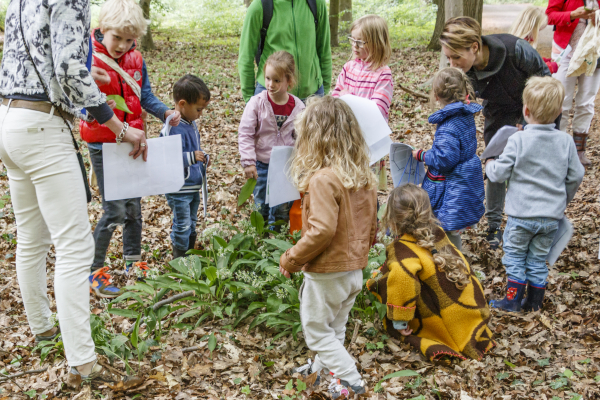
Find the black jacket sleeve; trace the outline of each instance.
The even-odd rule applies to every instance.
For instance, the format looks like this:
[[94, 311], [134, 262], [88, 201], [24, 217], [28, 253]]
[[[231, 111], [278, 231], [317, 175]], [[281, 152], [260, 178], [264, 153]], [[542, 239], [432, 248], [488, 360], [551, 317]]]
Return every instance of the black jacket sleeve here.
[[551, 76], [550, 70], [540, 55], [527, 41], [521, 39], [517, 41], [515, 48], [515, 56], [517, 68], [527, 73], [528, 77], [537, 76]]

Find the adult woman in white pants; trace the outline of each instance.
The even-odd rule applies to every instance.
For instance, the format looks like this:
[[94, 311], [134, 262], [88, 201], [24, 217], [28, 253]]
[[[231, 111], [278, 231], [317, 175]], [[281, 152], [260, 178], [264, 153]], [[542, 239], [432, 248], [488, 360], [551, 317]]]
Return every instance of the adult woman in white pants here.
[[[573, 137], [576, 144], [579, 158], [582, 164], [587, 167], [592, 164], [585, 154], [590, 125], [594, 115], [595, 98], [600, 87], [600, 69], [596, 69], [595, 73], [591, 76], [584, 75], [567, 77], [567, 72], [571, 58], [588, 23], [594, 23], [595, 13], [587, 10], [598, 10], [598, 0], [550, 0], [546, 12], [549, 24], [555, 25], [556, 29], [554, 35], [552, 58], [556, 59], [561, 52], [568, 46], [572, 48], [571, 52], [560, 61], [558, 72], [552, 76], [563, 83], [566, 95], [563, 104], [563, 112], [560, 129], [566, 132], [568, 124], [569, 114], [575, 99], [574, 115], [572, 122]], [[574, 92], [577, 85], [577, 93]]]
[[[89, 1], [72, 1], [14, 0], [7, 8], [4, 52], [0, 74], [0, 95], [4, 98], [0, 110], [0, 158], [7, 169], [18, 234], [16, 265], [18, 279], [29, 325], [37, 341], [55, 337], [57, 332], [50, 319], [51, 313], [46, 286], [46, 255], [51, 244], [55, 245], [56, 255], [54, 290], [61, 333], [67, 359], [71, 368], [68, 382], [99, 378], [105, 373], [97, 363], [90, 327], [88, 278], [94, 252], [94, 245], [87, 212], [84, 180], [68, 125], [82, 108], [110, 129], [123, 140], [134, 144], [133, 156], [146, 158], [147, 148], [143, 131], [129, 128], [115, 117], [85, 66], [89, 50], [90, 20]], [[36, 68], [31, 61], [32, 57], [36, 60]]]

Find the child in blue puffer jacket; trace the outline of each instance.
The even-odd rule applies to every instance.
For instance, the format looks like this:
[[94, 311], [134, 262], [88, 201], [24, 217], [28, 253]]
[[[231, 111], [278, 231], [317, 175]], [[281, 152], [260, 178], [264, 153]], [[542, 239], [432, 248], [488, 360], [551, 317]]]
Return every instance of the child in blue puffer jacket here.
[[460, 232], [476, 224], [485, 212], [484, 201], [485, 197], [482, 166], [476, 154], [477, 142], [474, 114], [482, 110], [482, 106], [469, 100], [476, 98], [468, 77], [458, 68], [445, 68], [437, 73], [433, 81], [433, 94], [443, 108], [429, 116], [429, 122], [437, 125], [434, 142], [430, 151], [418, 150], [413, 151], [413, 157], [419, 161], [423, 161], [429, 167], [422, 186], [428, 193], [434, 214], [440, 222], [450, 241], [461, 251], [462, 247]]
[[197, 217], [200, 201], [200, 192], [207, 167], [210, 162], [201, 148], [201, 138], [195, 120], [199, 118], [210, 101], [210, 92], [205, 83], [198, 77], [188, 74], [175, 83], [173, 93], [175, 108], [181, 115], [181, 121], [178, 126], [163, 130], [160, 136], [181, 135], [185, 181], [184, 185], [178, 192], [166, 194], [167, 201], [173, 212], [173, 223], [171, 235], [174, 259], [185, 255], [188, 250], [194, 248], [197, 235], [196, 230]]

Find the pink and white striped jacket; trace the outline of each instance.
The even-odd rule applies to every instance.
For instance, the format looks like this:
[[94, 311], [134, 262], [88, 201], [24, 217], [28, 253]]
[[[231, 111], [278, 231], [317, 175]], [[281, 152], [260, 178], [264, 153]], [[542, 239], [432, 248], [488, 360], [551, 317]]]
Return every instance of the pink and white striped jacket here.
[[393, 80], [391, 70], [388, 66], [381, 67], [375, 71], [371, 71], [368, 64], [359, 59], [354, 59], [345, 64], [337, 80], [332, 96], [339, 97], [343, 90], [350, 94], [375, 101], [386, 121], [389, 119], [389, 110], [393, 94]]
[[294, 120], [305, 107], [303, 102], [297, 97], [290, 94], [294, 98], [295, 104], [294, 108], [291, 114], [279, 130], [273, 109], [267, 98], [267, 92], [266, 90], [252, 97], [247, 104], [240, 121], [238, 132], [238, 143], [242, 167], [251, 165], [255, 165], [257, 160], [264, 163], [269, 163], [271, 153], [273, 146], [293, 146], [295, 142], [294, 129]]

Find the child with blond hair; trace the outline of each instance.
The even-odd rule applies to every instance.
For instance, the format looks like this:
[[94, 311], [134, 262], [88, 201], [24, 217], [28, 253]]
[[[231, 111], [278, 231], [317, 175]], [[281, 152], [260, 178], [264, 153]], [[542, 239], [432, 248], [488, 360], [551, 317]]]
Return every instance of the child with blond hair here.
[[429, 123], [438, 124], [431, 150], [413, 150], [414, 158], [427, 164], [428, 168], [423, 187], [429, 195], [433, 212], [451, 241], [459, 251], [462, 251], [461, 231], [477, 224], [485, 212], [484, 201], [485, 194], [481, 163], [476, 153], [477, 146], [476, 129], [474, 115], [482, 110], [483, 106], [471, 101], [475, 96], [472, 86], [466, 74], [457, 68], [448, 67], [441, 70], [434, 77], [432, 94], [442, 108], [429, 117]]
[[[104, 82], [97, 81], [99, 89], [107, 95], [119, 95], [123, 97], [130, 113], [114, 108], [114, 113], [124, 124], [124, 133], [129, 126], [144, 130], [143, 109], [164, 122], [172, 113], [171, 125], [176, 126], [180, 119], [180, 113], [163, 104], [152, 92], [145, 62], [141, 54], [136, 48], [136, 42], [146, 31], [148, 24], [139, 5], [133, 0], [108, 0], [101, 8], [99, 19], [99, 28], [93, 31], [92, 38], [94, 53], [93, 63], [96, 70], [103, 70]], [[104, 212], [94, 231], [95, 253], [89, 278], [90, 288], [98, 297], [113, 298], [123, 294], [121, 290], [112, 284], [109, 268], [104, 266], [106, 255], [113, 233], [117, 226], [123, 226], [123, 251], [125, 262], [125, 271], [127, 275], [134, 265], [143, 272], [148, 267], [141, 260], [142, 221], [141, 206], [141, 198], [106, 201], [104, 194], [103, 165], [102, 144], [121, 141], [108, 127], [95, 120], [81, 120], [80, 125], [81, 138], [87, 142], [93, 169], [96, 175]], [[108, 101], [112, 108], [116, 105], [114, 101]]]
[[366, 387], [351, 356], [344, 347], [346, 324], [357, 294], [362, 290], [362, 270], [367, 266], [369, 249], [374, 241], [377, 221], [376, 210], [377, 195], [375, 175], [370, 171], [368, 148], [353, 112], [345, 102], [330, 96], [309, 99], [307, 108], [296, 123], [297, 139], [293, 154], [289, 173], [298, 190], [304, 193], [302, 208], [303, 231], [301, 239], [280, 257], [280, 272], [289, 279], [291, 273], [304, 272], [304, 282], [301, 289], [300, 317], [307, 347], [318, 354], [314, 361], [292, 371], [306, 376], [321, 371], [332, 372], [334, 379], [328, 388], [334, 399], [348, 393], [350, 387], [357, 394], [365, 393]]
[[[504, 299], [491, 301], [489, 306], [507, 311], [536, 311], [542, 308], [548, 273], [546, 260], [567, 205], [573, 199], [586, 171], [578, 158], [575, 144], [569, 135], [557, 129], [554, 122], [561, 112], [565, 91], [560, 81], [550, 77], [535, 77], [528, 80], [523, 96], [523, 114], [527, 124], [523, 130], [512, 135], [499, 159], [486, 161], [486, 175], [491, 182], [507, 182], [506, 207], [508, 218], [503, 240], [504, 255], [502, 259], [507, 275], [507, 291]], [[527, 289], [527, 298], [522, 301]]]
[[367, 281], [367, 287], [387, 309], [383, 324], [389, 335], [397, 339], [402, 339], [420, 351], [430, 362], [444, 357], [469, 358], [478, 360], [493, 347], [492, 332], [487, 325], [490, 319], [490, 311], [486, 302], [483, 287], [461, 252], [456, 249], [438, 223], [432, 211], [427, 192], [415, 185], [409, 184], [394, 189], [390, 194], [382, 223], [397, 239], [387, 247], [387, 261], [372, 280]]
[[269, 56], [264, 65], [264, 76], [266, 90], [252, 97], [247, 104], [241, 119], [238, 132], [238, 141], [241, 163], [247, 179], [256, 178], [257, 182], [254, 190], [254, 200], [265, 222], [272, 223], [280, 220], [289, 221], [289, 212], [293, 202], [286, 203], [273, 207], [265, 204], [269, 163], [273, 146], [293, 146], [295, 141], [294, 124], [295, 119], [305, 107], [300, 99], [289, 92], [295, 85], [297, 81], [294, 57], [286, 51], [278, 51]]

